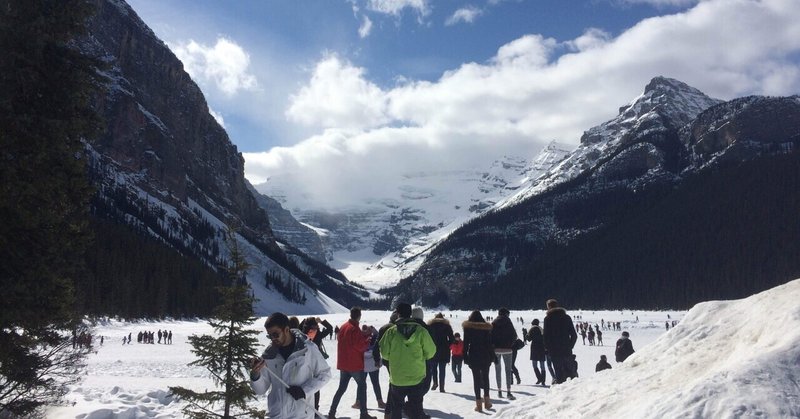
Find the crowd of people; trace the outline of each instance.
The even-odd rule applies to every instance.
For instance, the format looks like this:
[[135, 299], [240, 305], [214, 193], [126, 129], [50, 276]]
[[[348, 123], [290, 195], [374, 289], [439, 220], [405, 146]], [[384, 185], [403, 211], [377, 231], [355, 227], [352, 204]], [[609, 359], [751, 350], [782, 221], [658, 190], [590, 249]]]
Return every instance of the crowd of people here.
[[[353, 307], [345, 324], [334, 326], [319, 317], [309, 317], [302, 320], [277, 312], [268, 317], [265, 326], [270, 343], [261, 357], [252, 360], [250, 374], [252, 386], [256, 394], [267, 394], [269, 417], [310, 418], [316, 415], [333, 419], [351, 381], [356, 384], [356, 396], [352, 408], [360, 410], [360, 419], [376, 419], [368, 412], [367, 376], [371, 384], [377, 408], [383, 409], [385, 418], [400, 419], [404, 414], [411, 419], [429, 418], [424, 409], [424, 397], [430, 391], [446, 392], [448, 363], [455, 383], [462, 382], [462, 367], [465, 363], [472, 375], [476, 413], [493, 407], [490, 391], [489, 371], [494, 365], [498, 399], [516, 400], [512, 386], [521, 382], [515, 363], [519, 351], [530, 341], [530, 359], [539, 385], [545, 386], [549, 372], [554, 385], [578, 376], [578, 364], [573, 350], [579, 335], [589, 338], [590, 345], [603, 345], [601, 326], [579, 322], [577, 328], [564, 308], [555, 299], [546, 301], [547, 311], [542, 322], [533, 318], [530, 330], [522, 328], [522, 335], [518, 336], [508, 309], [501, 308], [495, 317], [484, 317], [480, 311], [474, 310], [462, 324], [463, 336], [455, 331], [442, 312], [425, 322], [423, 309], [406, 303], [398, 303], [387, 322], [379, 328], [361, 323], [361, 308]], [[319, 412], [320, 390], [332, 377], [324, 342], [325, 338], [336, 339], [339, 381], [326, 416]], [[621, 363], [634, 352], [629, 333], [625, 330], [616, 344], [615, 359]], [[384, 394], [379, 377], [383, 367], [389, 373], [389, 388]], [[603, 354], [595, 368], [597, 372], [612, 368]], [[616, 328], [619, 323], [602, 321], [602, 328]], [[524, 322], [523, 317], [516, 317], [516, 321]]]
[[[140, 331], [137, 335], [137, 343], [142, 344], [162, 344], [171, 345], [173, 336], [172, 331], [162, 330], [159, 329], [157, 332], [147, 331]], [[122, 343], [124, 345], [132, 343], [132, 333], [130, 333], [126, 336], [123, 336]]]

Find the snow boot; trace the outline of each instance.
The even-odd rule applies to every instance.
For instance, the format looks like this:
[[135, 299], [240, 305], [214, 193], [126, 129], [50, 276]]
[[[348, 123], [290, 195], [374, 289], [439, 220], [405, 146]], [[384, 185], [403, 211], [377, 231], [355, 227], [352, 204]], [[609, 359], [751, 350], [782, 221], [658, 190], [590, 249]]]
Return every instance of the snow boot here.
[[493, 405], [492, 404], [489, 396], [484, 396], [484, 398], [483, 400], [485, 409], [491, 409]]
[[481, 413], [483, 412], [482, 403], [482, 399], [478, 398], [476, 400], [476, 406], [474, 410], [477, 412]]

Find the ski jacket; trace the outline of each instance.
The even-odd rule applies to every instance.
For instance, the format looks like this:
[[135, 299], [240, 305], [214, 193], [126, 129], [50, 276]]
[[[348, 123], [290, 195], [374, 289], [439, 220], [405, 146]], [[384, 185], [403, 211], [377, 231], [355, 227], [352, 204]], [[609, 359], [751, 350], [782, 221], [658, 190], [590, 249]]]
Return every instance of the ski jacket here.
[[556, 307], [548, 310], [544, 320], [543, 341], [548, 354], [552, 357], [564, 357], [572, 355], [572, 350], [577, 340], [577, 335], [572, 320], [561, 307]]
[[437, 362], [444, 362], [446, 363], [450, 361], [450, 345], [454, 340], [453, 330], [448, 320], [441, 318], [434, 318], [428, 322], [428, 329], [436, 346], [436, 353], [433, 359]]
[[390, 384], [397, 386], [404, 387], [416, 385], [422, 382], [426, 375], [426, 361], [432, 358], [436, 352], [436, 347], [428, 331], [422, 326], [410, 319], [399, 319], [396, 323], [388, 328], [383, 335], [379, 343], [381, 357], [389, 362]]
[[464, 352], [464, 345], [463, 340], [456, 340], [458, 341], [454, 341], [450, 346], [450, 349], [451, 353], [454, 358], [458, 357], [463, 358]]
[[544, 361], [546, 353], [544, 345], [543, 336], [543, 332], [541, 326], [535, 325], [528, 331], [528, 335], [526, 336], [526, 340], [531, 342], [530, 359], [534, 361]]
[[351, 372], [358, 372], [364, 370], [364, 353], [369, 346], [370, 335], [362, 332], [357, 321], [350, 319], [340, 327], [338, 338], [337, 369], [342, 371]]
[[515, 340], [518, 338], [516, 330], [512, 322], [508, 316], [504, 315], [497, 315], [499, 316], [492, 321], [492, 330], [491, 334], [493, 347], [496, 353], [511, 353]]
[[615, 357], [617, 362], [622, 362], [635, 352], [633, 348], [632, 343], [629, 339], [625, 338], [621, 338], [617, 340], [615, 352]]
[[[331, 377], [330, 367], [322, 356], [317, 346], [298, 330], [290, 329], [295, 338], [294, 345], [294, 352], [285, 360], [279, 353], [278, 347], [274, 345], [268, 346], [261, 357], [267, 362], [263, 370], [255, 375], [251, 374], [251, 386], [256, 394], [261, 395], [266, 393], [270, 389], [267, 400], [269, 418], [289, 419], [302, 418], [310, 419], [315, 417], [314, 404], [314, 393], [320, 390]], [[279, 377], [290, 386], [295, 385], [300, 386], [306, 395], [305, 399], [295, 400], [287, 391], [286, 387], [271, 375], [270, 371]]]
[[464, 361], [471, 369], [479, 369], [486, 368], [493, 363], [496, 357], [494, 351], [491, 341], [492, 329], [492, 325], [485, 322], [475, 322], [465, 321], [462, 325], [464, 332]]

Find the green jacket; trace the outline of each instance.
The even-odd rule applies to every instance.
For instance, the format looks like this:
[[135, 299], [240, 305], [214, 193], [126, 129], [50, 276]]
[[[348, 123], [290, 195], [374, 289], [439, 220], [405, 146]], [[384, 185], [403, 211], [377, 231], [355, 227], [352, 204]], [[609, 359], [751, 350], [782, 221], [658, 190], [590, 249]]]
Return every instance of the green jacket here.
[[436, 347], [428, 331], [421, 325], [410, 319], [399, 319], [396, 324], [390, 327], [384, 334], [379, 343], [381, 357], [389, 362], [390, 383], [396, 386], [412, 386], [421, 383], [426, 375], [426, 360], [430, 359], [436, 354]]

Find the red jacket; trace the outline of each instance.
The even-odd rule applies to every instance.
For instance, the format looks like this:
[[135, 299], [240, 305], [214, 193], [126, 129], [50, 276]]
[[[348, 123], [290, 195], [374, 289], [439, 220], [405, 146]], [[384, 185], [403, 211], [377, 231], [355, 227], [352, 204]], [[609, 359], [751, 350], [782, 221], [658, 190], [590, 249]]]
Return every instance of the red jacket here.
[[364, 352], [369, 348], [370, 336], [362, 332], [357, 321], [350, 319], [340, 327], [338, 337], [337, 369], [346, 372], [356, 372], [364, 370]]
[[450, 349], [453, 357], [454, 356], [463, 357], [463, 340], [460, 340], [456, 341], [450, 345]]

